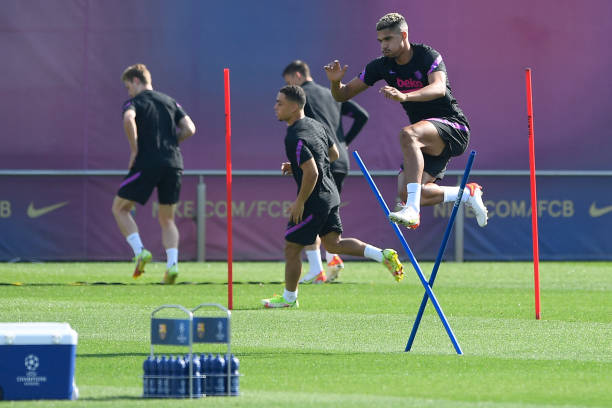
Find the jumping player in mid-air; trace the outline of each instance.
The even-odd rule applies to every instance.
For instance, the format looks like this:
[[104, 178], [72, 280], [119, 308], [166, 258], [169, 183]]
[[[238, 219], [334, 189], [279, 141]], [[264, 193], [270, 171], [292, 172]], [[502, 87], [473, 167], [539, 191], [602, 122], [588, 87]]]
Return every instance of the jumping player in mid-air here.
[[[404, 17], [397, 13], [389, 13], [382, 17], [376, 25], [377, 35], [383, 56], [371, 61], [359, 75], [346, 84], [341, 83], [348, 67], [336, 60], [324, 67], [331, 84], [331, 93], [337, 101], [345, 101], [364, 91], [381, 79], [388, 84], [380, 89], [380, 93], [387, 98], [401, 103], [412, 124], [401, 129], [399, 136], [403, 157], [403, 171], [399, 174], [400, 198], [406, 204], [398, 211], [390, 213], [389, 219], [414, 230], [420, 223], [420, 206], [455, 201], [459, 193], [459, 187], [440, 187], [435, 182], [443, 178], [446, 167], [451, 157], [461, 155], [466, 149], [470, 138], [469, 122], [453, 97], [442, 57], [435, 49], [423, 44], [411, 44], [408, 39], [408, 26]], [[482, 200], [482, 187], [475, 183], [468, 183], [461, 199], [472, 208], [481, 227], [487, 225], [487, 209]]]

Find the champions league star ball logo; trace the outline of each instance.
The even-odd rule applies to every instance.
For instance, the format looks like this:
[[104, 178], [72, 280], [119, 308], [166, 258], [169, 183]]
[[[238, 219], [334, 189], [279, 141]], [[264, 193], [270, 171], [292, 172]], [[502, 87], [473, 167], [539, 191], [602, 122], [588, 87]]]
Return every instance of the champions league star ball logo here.
[[36, 371], [40, 365], [39, 359], [35, 354], [30, 354], [25, 357], [24, 361], [24, 365], [26, 369], [25, 375], [21, 376], [17, 376], [15, 379], [18, 384], [23, 385], [29, 387], [35, 387], [39, 386], [43, 383], [47, 383], [47, 377], [38, 375]]
[[39, 361], [38, 357], [32, 354], [26, 356], [24, 361], [26, 369], [29, 371], [35, 371], [39, 366]]
[[185, 334], [186, 328], [185, 330], [185, 325], [184, 323], [180, 323], [178, 328], [179, 330], [179, 332], [176, 338], [180, 343], [186, 343], [187, 341], [188, 340], [186, 335]]

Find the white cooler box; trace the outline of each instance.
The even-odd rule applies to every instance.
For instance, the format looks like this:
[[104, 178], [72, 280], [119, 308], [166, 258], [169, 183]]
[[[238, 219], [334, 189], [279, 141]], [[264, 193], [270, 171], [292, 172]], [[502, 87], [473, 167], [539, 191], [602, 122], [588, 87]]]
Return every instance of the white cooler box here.
[[72, 399], [77, 399], [78, 391], [74, 381], [77, 337], [76, 331], [72, 329], [68, 323], [0, 323], [0, 400]]

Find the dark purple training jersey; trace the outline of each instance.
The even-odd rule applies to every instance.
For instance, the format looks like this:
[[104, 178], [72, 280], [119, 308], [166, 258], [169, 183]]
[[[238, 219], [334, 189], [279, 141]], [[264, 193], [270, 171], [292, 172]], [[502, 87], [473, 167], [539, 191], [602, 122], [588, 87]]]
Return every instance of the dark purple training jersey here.
[[305, 207], [318, 210], [326, 208], [332, 208], [340, 204], [340, 198], [331, 171], [329, 156], [329, 149], [335, 144], [328, 128], [312, 118], [304, 117], [288, 127], [285, 141], [286, 155], [291, 164], [293, 176], [298, 186], [298, 194], [301, 187], [303, 172], [300, 166], [312, 158], [315, 162], [318, 172], [318, 178], [313, 191], [305, 203]]
[[[385, 80], [389, 86], [393, 87], [404, 93], [415, 91], [429, 85], [428, 74], [439, 71], [446, 72], [446, 68], [441, 55], [435, 50], [427, 45], [410, 43], [414, 54], [410, 61], [403, 65], [398, 65], [394, 58], [380, 57], [368, 63], [363, 72], [360, 73], [359, 78], [370, 87], [380, 80]], [[423, 102], [403, 102], [402, 105], [413, 124], [429, 118], [443, 118], [469, 126], [469, 123], [452, 94], [450, 84], [447, 75], [445, 96], [431, 101]]]
[[123, 107], [123, 113], [131, 109], [136, 112], [136, 117], [138, 152], [133, 167], [140, 168], [169, 167], [183, 169], [183, 161], [178, 142], [176, 127], [186, 114], [182, 107], [170, 96], [153, 90], [145, 90], [126, 102]]

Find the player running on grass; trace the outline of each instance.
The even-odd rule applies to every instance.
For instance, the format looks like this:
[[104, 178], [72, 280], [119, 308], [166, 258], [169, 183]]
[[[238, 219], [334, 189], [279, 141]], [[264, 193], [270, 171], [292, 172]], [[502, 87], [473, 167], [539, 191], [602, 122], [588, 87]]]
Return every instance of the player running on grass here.
[[302, 88], [295, 85], [287, 85], [279, 91], [274, 108], [277, 118], [287, 123], [288, 127], [285, 139], [286, 154], [289, 161], [282, 164], [281, 168], [284, 174], [292, 174], [298, 186], [298, 196], [289, 208], [290, 218], [285, 235], [285, 289], [283, 295], [276, 295], [269, 299], [263, 299], [262, 302], [266, 308], [298, 307], [298, 283], [301, 273], [301, 253], [304, 247], [313, 243], [318, 234], [327, 249], [334, 253], [366, 257], [384, 264], [398, 282], [404, 278], [403, 267], [398, 258], [396, 250], [390, 249], [381, 250], [354, 238], [341, 238], [342, 228], [339, 212], [340, 197], [331, 174], [330, 162], [338, 158], [338, 151], [326, 127], [313, 119], [304, 116], [304, 106], [307, 99]]
[[[283, 71], [283, 78], [288, 85], [300, 85], [306, 94], [305, 115], [314, 119], [327, 126], [335, 137], [334, 141], [339, 152], [339, 158], [331, 163], [332, 176], [335, 182], [339, 194], [341, 194], [343, 184], [350, 167], [347, 146], [358, 134], [369, 118], [367, 111], [355, 102], [349, 101], [342, 103], [335, 101], [329, 89], [317, 84], [312, 78], [308, 64], [300, 60], [294, 60]], [[300, 283], [318, 283], [331, 282], [337, 279], [340, 272], [344, 267], [344, 263], [340, 257], [326, 249], [327, 275], [323, 269], [320, 251], [320, 238], [318, 237], [313, 245], [306, 246], [305, 250], [309, 263], [309, 271], [300, 281]], [[354, 120], [351, 127], [345, 136], [342, 121], [342, 116], [349, 116]]]
[[[346, 84], [340, 83], [349, 66], [342, 67], [337, 60], [324, 67], [331, 84], [331, 91], [335, 99], [342, 102], [352, 98], [380, 80], [384, 80], [387, 84], [378, 91], [385, 97], [401, 103], [412, 124], [403, 128], [399, 135], [403, 158], [403, 171], [399, 174], [400, 196], [406, 205], [398, 211], [389, 214], [390, 220], [412, 229], [418, 228], [420, 221], [420, 206], [456, 201], [460, 188], [439, 186], [434, 183], [443, 178], [446, 167], [451, 157], [461, 155], [467, 147], [470, 134], [469, 123], [452, 94], [442, 57], [435, 49], [423, 44], [411, 44], [408, 39], [408, 26], [404, 17], [397, 13], [391, 13], [382, 17], [375, 25], [383, 56], [371, 61], [359, 75]], [[478, 224], [482, 227], [487, 224], [487, 210], [482, 200], [482, 187], [475, 183], [468, 183], [461, 199], [474, 210]]]
[[175, 207], [179, 199], [183, 164], [182, 157], [178, 144], [195, 134], [195, 126], [190, 118], [176, 101], [167, 95], [153, 90], [150, 73], [144, 64], [137, 64], [127, 68], [121, 76], [131, 98], [123, 105], [123, 119], [124, 127], [131, 149], [128, 174], [124, 179], [113, 202], [112, 211], [119, 227], [134, 252], [135, 269], [132, 277], [137, 278], [145, 271], [145, 265], [152, 260], [152, 253], [145, 249], [141, 241], [136, 223], [130, 213], [136, 202], [145, 205], [156, 186], [158, 191], [159, 209], [158, 217], [162, 232], [162, 240], [167, 256], [167, 268], [162, 283], [173, 284], [178, 276], [178, 253], [179, 233], [174, 220]]

